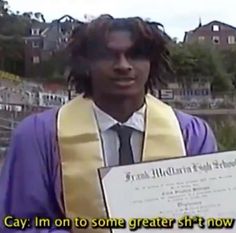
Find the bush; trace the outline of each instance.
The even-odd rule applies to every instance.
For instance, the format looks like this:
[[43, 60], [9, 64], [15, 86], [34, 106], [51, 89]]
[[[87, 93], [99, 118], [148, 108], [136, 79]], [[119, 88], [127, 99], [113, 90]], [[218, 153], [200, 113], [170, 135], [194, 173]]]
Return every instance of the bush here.
[[235, 150], [236, 148], [236, 119], [233, 119], [233, 117], [224, 117], [224, 119], [214, 119], [208, 120], [208, 121], [212, 128], [217, 140], [219, 148], [219, 150], [223, 151], [228, 150]]

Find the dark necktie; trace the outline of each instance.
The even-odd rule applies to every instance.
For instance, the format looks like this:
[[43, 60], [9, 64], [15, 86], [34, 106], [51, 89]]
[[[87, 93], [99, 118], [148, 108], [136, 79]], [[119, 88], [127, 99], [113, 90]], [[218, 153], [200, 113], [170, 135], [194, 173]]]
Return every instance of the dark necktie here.
[[120, 143], [119, 152], [119, 165], [123, 165], [132, 164], [134, 163], [133, 154], [131, 144], [131, 137], [133, 130], [133, 129], [127, 126], [121, 126], [117, 124], [112, 127], [113, 130], [117, 132], [119, 139]]

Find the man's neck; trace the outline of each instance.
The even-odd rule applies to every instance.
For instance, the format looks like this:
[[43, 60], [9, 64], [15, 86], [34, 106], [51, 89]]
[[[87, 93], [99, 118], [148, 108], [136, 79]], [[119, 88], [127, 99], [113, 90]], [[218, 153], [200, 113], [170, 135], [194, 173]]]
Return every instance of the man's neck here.
[[141, 97], [143, 98], [125, 98], [121, 99], [119, 98], [115, 99], [111, 98], [102, 98], [104, 99], [94, 98], [93, 100], [96, 105], [102, 110], [112, 117], [118, 121], [122, 123], [127, 121], [132, 115], [135, 112], [140, 109], [143, 105], [145, 101], [145, 96]]

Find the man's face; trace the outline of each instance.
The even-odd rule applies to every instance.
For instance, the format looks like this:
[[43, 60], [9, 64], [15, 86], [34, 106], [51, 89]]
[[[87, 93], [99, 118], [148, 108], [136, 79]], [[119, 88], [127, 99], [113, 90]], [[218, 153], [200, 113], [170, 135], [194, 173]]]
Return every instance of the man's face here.
[[135, 48], [129, 31], [111, 31], [108, 36], [105, 47], [97, 48], [95, 56], [91, 59], [90, 63], [92, 82], [92, 86], [94, 95], [105, 96], [127, 97], [138, 96], [144, 95], [145, 91], [145, 85], [148, 79], [149, 74], [150, 70], [150, 61], [142, 53], [139, 48]]

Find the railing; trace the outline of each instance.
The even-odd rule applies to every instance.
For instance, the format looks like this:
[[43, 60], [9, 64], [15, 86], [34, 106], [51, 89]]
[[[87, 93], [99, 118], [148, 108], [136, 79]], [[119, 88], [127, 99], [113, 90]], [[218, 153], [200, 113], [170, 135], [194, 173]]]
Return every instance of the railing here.
[[23, 104], [13, 103], [0, 102], [0, 110], [8, 111], [23, 112], [34, 110], [44, 110], [50, 108], [48, 107], [47, 107], [36, 105]]
[[7, 129], [11, 130], [14, 129], [19, 122], [14, 120], [15, 119], [8, 119], [1, 117], [0, 118], [0, 123], [1, 121], [0, 126], [0, 128], [4, 129], [8, 130]]
[[[233, 111], [233, 113], [236, 108], [236, 100], [220, 98], [216, 98], [216, 99], [201, 100], [201, 99], [196, 100], [196, 99], [178, 101], [168, 100], [162, 100], [165, 102], [178, 109], [186, 111], [195, 111], [200, 110], [206, 112], [206, 110], [212, 111], [212, 113], [221, 111], [222, 112], [229, 111]], [[23, 118], [23, 117], [36, 112], [41, 112], [45, 110], [50, 109], [50, 107], [46, 107], [37, 105], [35, 105], [15, 104], [3, 103], [0, 102], [0, 113], [1, 115], [1, 111], [6, 112], [9, 114], [12, 120], [19, 118]]]
[[[12, 113], [12, 112], [10, 113], [14, 115], [9, 118], [1, 117], [0, 118], [0, 130], [1, 134], [0, 141], [0, 167], [1, 169], [1, 164], [5, 156], [6, 151], [8, 143], [10, 143], [7, 141], [10, 140], [10, 136], [12, 131], [17, 125], [19, 122], [14, 119], [15, 114]], [[9, 136], [9, 139], [8, 138]]]

